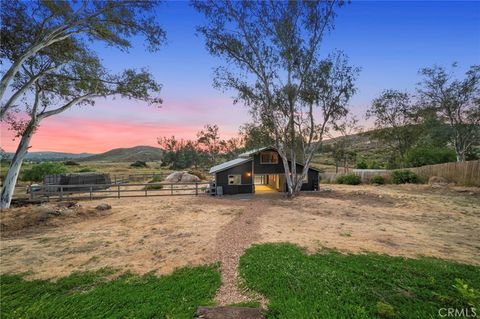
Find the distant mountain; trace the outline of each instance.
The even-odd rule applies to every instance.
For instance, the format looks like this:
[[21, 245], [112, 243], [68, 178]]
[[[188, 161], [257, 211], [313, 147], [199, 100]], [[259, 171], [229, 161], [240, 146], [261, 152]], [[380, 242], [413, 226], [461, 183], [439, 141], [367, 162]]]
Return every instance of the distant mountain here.
[[113, 149], [104, 153], [99, 154], [80, 159], [83, 161], [94, 161], [117, 162], [126, 162], [143, 161], [148, 162], [161, 160], [163, 156], [163, 150], [160, 148], [149, 146], [137, 146], [129, 148], [121, 148]]
[[[25, 159], [28, 161], [59, 161], [69, 159], [79, 159], [87, 157], [94, 155], [95, 154], [89, 153], [81, 153], [77, 154], [73, 153], [57, 152], [51, 152], [47, 151], [43, 152], [41, 151], [39, 152], [28, 152]], [[6, 157], [11, 159], [14, 155], [14, 153], [6, 152]]]

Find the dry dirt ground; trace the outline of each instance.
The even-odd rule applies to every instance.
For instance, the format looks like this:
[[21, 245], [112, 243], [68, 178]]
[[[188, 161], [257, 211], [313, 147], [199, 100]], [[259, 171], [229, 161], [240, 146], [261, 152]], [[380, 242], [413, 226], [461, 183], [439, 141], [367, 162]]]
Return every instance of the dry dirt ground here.
[[[220, 199], [204, 196], [128, 198], [81, 201], [74, 203], [55, 203], [4, 210], [1, 214], [1, 273], [29, 272], [29, 278], [55, 278], [79, 271], [110, 267], [141, 273], [154, 271], [158, 274], [168, 273], [177, 267], [210, 263], [220, 261], [222, 266], [223, 285], [217, 297], [221, 305], [247, 299], [236, 287], [238, 259], [246, 248], [256, 242], [290, 242], [299, 244], [312, 252], [324, 246], [354, 253], [367, 251], [413, 257], [425, 255], [480, 265], [480, 188], [434, 188], [424, 185], [377, 186], [365, 185], [356, 186], [326, 185], [322, 192], [306, 193], [292, 201], [277, 193], [253, 196], [226, 196]], [[101, 203], [111, 204], [112, 210], [99, 211], [94, 208]]]

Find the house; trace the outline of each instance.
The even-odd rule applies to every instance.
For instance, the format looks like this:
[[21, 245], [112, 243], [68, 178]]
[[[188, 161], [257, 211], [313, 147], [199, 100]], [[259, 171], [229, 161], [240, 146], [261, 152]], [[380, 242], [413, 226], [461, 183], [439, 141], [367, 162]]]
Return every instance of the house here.
[[[260, 191], [272, 191], [287, 192], [287, 187], [283, 162], [276, 149], [272, 147], [267, 147], [260, 149], [251, 151], [241, 154], [235, 159], [212, 167], [209, 173], [214, 174], [216, 187], [222, 186], [223, 194], [232, 194], [253, 193]], [[310, 191], [319, 189], [319, 171], [314, 168], [309, 168], [308, 174], [305, 179], [301, 189]], [[303, 169], [303, 165], [297, 163], [296, 166], [297, 173], [301, 173]]]

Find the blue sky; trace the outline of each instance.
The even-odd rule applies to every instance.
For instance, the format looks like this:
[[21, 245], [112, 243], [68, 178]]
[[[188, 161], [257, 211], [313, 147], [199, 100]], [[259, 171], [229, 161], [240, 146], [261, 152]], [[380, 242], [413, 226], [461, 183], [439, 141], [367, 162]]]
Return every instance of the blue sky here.
[[[174, 135], [192, 139], [205, 123], [217, 123], [225, 137], [234, 136], [240, 125], [250, 120], [247, 110], [239, 105], [233, 105], [230, 95], [212, 88], [212, 70], [224, 61], [210, 56], [204, 46], [203, 37], [196, 35], [195, 27], [203, 23], [203, 17], [186, 2], [165, 2], [158, 10], [158, 19], [167, 32], [168, 43], [157, 53], [147, 53], [140, 39], [136, 39], [134, 48], [127, 54], [114, 49], [96, 45], [95, 48], [107, 67], [114, 71], [119, 71], [124, 68], [148, 68], [163, 86], [164, 106], [158, 110], [135, 101], [121, 100], [100, 100], [94, 108], [89, 107], [79, 108], [45, 121], [34, 138], [32, 150], [70, 150], [98, 152], [115, 147], [125, 147], [137, 145], [156, 145], [156, 137]], [[338, 10], [335, 30], [325, 37], [322, 46], [325, 56], [335, 49], [343, 50], [350, 58], [351, 62], [362, 69], [357, 85], [359, 93], [350, 101], [353, 112], [362, 118], [372, 99], [379, 95], [382, 90], [390, 88], [413, 91], [420, 78], [417, 73], [420, 68], [436, 64], [447, 66], [456, 61], [464, 72], [469, 65], [480, 64], [480, 2], [414, 1], [354, 1]], [[80, 137], [67, 134], [55, 143], [51, 143], [55, 130], [82, 124], [90, 134], [85, 134]], [[102, 135], [94, 132], [104, 129]], [[4, 146], [8, 151], [13, 144]]]

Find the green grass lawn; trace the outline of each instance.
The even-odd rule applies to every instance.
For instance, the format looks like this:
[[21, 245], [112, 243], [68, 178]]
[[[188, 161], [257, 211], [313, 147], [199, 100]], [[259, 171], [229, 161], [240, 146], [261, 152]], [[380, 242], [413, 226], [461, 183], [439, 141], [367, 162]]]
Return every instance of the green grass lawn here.
[[[247, 287], [266, 296], [270, 302], [267, 314], [269, 318], [439, 318], [438, 309], [444, 307], [469, 308], [476, 305], [478, 317], [479, 311], [480, 267], [445, 261], [431, 258], [411, 259], [372, 254], [354, 255], [346, 255], [327, 250], [323, 250], [313, 255], [307, 256], [299, 247], [289, 244], [266, 244], [251, 247], [240, 259], [240, 273]], [[467, 288], [455, 280], [460, 279], [469, 286]]]
[[141, 276], [126, 274], [114, 280], [105, 279], [113, 272], [106, 270], [74, 274], [54, 282], [37, 280], [28, 282], [17, 275], [1, 275], [1, 318], [192, 318], [199, 305], [212, 305], [215, 294], [220, 285], [220, 275], [217, 267], [211, 266], [190, 268], [182, 268], [167, 276], [158, 277], [152, 274], [148, 274]]

